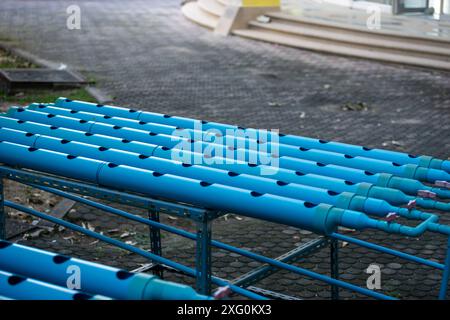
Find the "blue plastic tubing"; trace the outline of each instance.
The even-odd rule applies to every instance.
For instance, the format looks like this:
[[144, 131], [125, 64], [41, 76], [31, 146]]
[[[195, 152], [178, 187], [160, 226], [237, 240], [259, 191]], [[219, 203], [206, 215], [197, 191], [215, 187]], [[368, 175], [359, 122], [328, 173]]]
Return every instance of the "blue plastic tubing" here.
[[49, 173], [94, 183], [108, 187], [121, 189], [153, 196], [165, 198], [223, 211], [235, 213], [259, 219], [297, 227], [324, 234], [329, 234], [335, 230], [338, 225], [359, 230], [367, 228], [374, 228], [391, 233], [398, 233], [413, 236], [420, 235], [428, 229], [429, 225], [437, 222], [437, 216], [431, 215], [417, 227], [410, 227], [394, 223], [373, 219], [361, 212], [341, 209], [325, 204], [316, 204], [295, 199], [233, 187], [163, 173], [155, 171], [141, 169], [47, 150], [39, 149], [3, 141], [0, 145], [0, 162], [7, 164]]
[[[0, 117], [0, 126], [35, 133], [40, 133], [50, 135], [58, 135], [62, 138], [84, 142], [93, 143], [88, 138], [93, 135], [101, 146], [111, 147], [164, 158], [173, 158], [174, 153], [183, 158], [187, 158], [186, 163], [201, 163], [239, 173], [245, 173], [259, 176], [263, 170], [274, 172], [271, 178], [283, 181], [301, 183], [305, 181], [314, 186], [322, 186], [326, 183], [331, 184], [328, 188], [340, 192], [338, 184], [342, 185], [344, 179], [347, 186], [362, 182], [366, 182], [381, 187], [386, 187], [400, 190], [411, 195], [416, 195], [419, 190], [428, 190], [436, 193], [441, 198], [450, 198], [450, 190], [429, 187], [416, 180], [403, 178], [383, 173], [377, 175], [367, 171], [332, 165], [327, 165], [307, 160], [293, 159], [296, 164], [294, 169], [278, 168], [274, 171], [272, 167], [264, 165], [249, 164], [236, 161], [211, 161], [223, 159], [217, 156], [208, 160], [204, 154], [195, 152], [182, 151], [168, 148], [164, 144], [173, 143], [171, 137], [163, 135], [157, 135], [153, 136], [147, 132], [140, 130], [128, 128], [120, 128], [107, 124], [81, 121], [76, 119], [62, 116], [56, 116], [52, 117], [47, 114], [34, 111], [27, 111], [23, 112], [16, 112], [15, 115], [26, 118], [18, 120], [6, 117]], [[353, 187], [360, 191], [348, 190], [356, 193], [360, 192], [364, 194], [369, 189], [373, 190], [372, 197], [378, 197], [373, 194], [378, 194], [389, 197], [385, 200], [391, 201], [399, 196], [371, 188], [366, 184], [358, 185]], [[324, 179], [316, 180], [318, 175], [327, 176], [329, 181], [325, 183]], [[83, 131], [84, 137], [77, 131]], [[106, 141], [106, 135], [110, 140]], [[337, 179], [342, 179], [339, 183]]]
[[[133, 273], [115, 268], [37, 249], [0, 240], [0, 269], [45, 282], [60, 286], [66, 286], [67, 280], [69, 276], [68, 271], [69, 266], [79, 268], [81, 283], [81, 291], [99, 294], [117, 299], [128, 300], [198, 300], [208, 299], [208, 297], [197, 294], [191, 287], [171, 282], [161, 280], [157, 277], [141, 273]], [[40, 294], [45, 295], [45, 291], [36, 291], [33, 295]], [[0, 289], [1, 293], [10, 296], [9, 291], [5, 292]], [[48, 300], [56, 297], [46, 296]]]
[[337, 206], [339, 208], [365, 212], [372, 215], [383, 216], [393, 212], [409, 218], [426, 219], [429, 215], [416, 210], [410, 210], [393, 206], [383, 200], [361, 196], [347, 192], [337, 192], [330, 190], [293, 183], [289, 183], [251, 175], [243, 174], [197, 165], [188, 165], [174, 160], [146, 156], [141, 154], [112, 149], [101, 146], [89, 144], [36, 134], [32, 134], [7, 128], [0, 128], [0, 134], [2, 140], [24, 145], [35, 148], [56, 151], [114, 163], [186, 177], [255, 191], [259, 193], [267, 193], [317, 203], [324, 203]]
[[[322, 150], [346, 154], [353, 156], [359, 156], [393, 162], [401, 164], [414, 164], [424, 167], [444, 170], [450, 174], [450, 161], [446, 160], [442, 160], [427, 156], [416, 156], [400, 152], [378, 149], [373, 149], [365, 147], [337, 142], [315, 139], [299, 136], [280, 134], [280, 143], [297, 147]], [[102, 105], [79, 101], [74, 101], [64, 98], [58, 98], [54, 106], [79, 111], [98, 113], [113, 117], [121, 117], [151, 123], [156, 123], [189, 129], [193, 129], [200, 125], [203, 131], [212, 130], [217, 130], [225, 135], [227, 130], [235, 131], [241, 129], [252, 132], [257, 135], [259, 131], [254, 129], [244, 128], [232, 125], [167, 115], [106, 105]]]
[[[29, 278], [24, 276], [4, 271], [0, 269], [0, 294], [6, 296], [10, 299], [19, 300], [109, 300], [111, 299], [100, 295], [92, 295], [68, 289], [67, 288]], [[19, 257], [13, 256], [9, 256], [8, 258], [12, 263]], [[30, 267], [35, 265], [36, 261], [32, 260], [27, 262]], [[4, 244], [0, 241], [0, 246]]]
[[[417, 179], [423, 181], [434, 182], [440, 180], [446, 180], [450, 181], [450, 174], [442, 170], [434, 169], [430, 169], [411, 164], [402, 165], [398, 163], [345, 154], [302, 147], [296, 147], [288, 145], [278, 144], [278, 155], [283, 157], [280, 161], [281, 166], [293, 165], [295, 168], [295, 160], [298, 159], [316, 161], [326, 164], [333, 164], [357, 169], [366, 170], [376, 173], [384, 172], [407, 178]], [[209, 146], [211, 140], [204, 137], [201, 131], [195, 132], [190, 129], [177, 129], [176, 127], [159, 124], [153, 124], [142, 121], [132, 120], [123, 118], [106, 116], [98, 113], [91, 113], [66, 109], [43, 105], [31, 105], [27, 110], [32, 110], [36, 108], [42, 112], [54, 115], [59, 115], [83, 120], [109, 124], [121, 127], [137, 129], [169, 136], [175, 136], [179, 138], [184, 138], [196, 140], [203, 139], [202, 146], [203, 150]], [[222, 144], [214, 143], [217, 149], [220, 145], [225, 151], [227, 145], [244, 149], [257, 150], [261, 148], [262, 142], [258, 145], [255, 140], [241, 139], [243, 143], [230, 139], [231, 143], [227, 143], [225, 138]], [[265, 157], [270, 155], [266, 152], [271, 152], [270, 144], [264, 148]], [[26, 109], [18, 108], [17, 112], [22, 112]], [[215, 142], [222, 137], [215, 137]], [[171, 147], [175, 146], [173, 140]], [[235, 139], [239, 138], [228, 136]], [[285, 165], [283, 161], [287, 162]]]

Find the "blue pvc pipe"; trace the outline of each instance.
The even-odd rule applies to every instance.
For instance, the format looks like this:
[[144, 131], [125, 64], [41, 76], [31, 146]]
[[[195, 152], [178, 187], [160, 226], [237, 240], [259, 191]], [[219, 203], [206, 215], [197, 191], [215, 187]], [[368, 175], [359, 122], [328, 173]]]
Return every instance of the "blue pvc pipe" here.
[[68, 275], [67, 271], [69, 266], [77, 266], [80, 272], [81, 291], [104, 295], [117, 299], [128, 300], [203, 300], [209, 298], [198, 294], [189, 286], [161, 280], [154, 276], [141, 273], [134, 273], [103, 265], [49, 252], [4, 241], [0, 241], [0, 269], [60, 286], [66, 286]]
[[324, 203], [334, 205], [340, 208], [366, 212], [372, 215], [383, 216], [394, 212], [406, 217], [413, 218], [421, 215], [420, 210], [409, 211], [408, 209], [395, 207], [383, 200], [355, 195], [354, 193], [344, 192], [340, 193], [332, 190], [273, 180], [268, 178], [236, 173], [197, 165], [187, 165], [180, 162], [159, 158], [152, 157], [114, 149], [36, 134], [32, 134], [12, 129], [0, 128], [0, 135], [3, 141], [7, 141], [35, 148], [55, 151], [104, 161], [108, 161], [144, 169], [159, 171], [185, 177], [253, 190], [262, 193], [268, 193], [316, 203]]
[[[20, 118], [17, 122], [30, 121], [36, 121], [52, 125], [67, 127], [74, 129], [88, 132], [90, 134], [102, 134], [109, 135], [132, 141], [133, 140], [161, 145], [167, 144], [172, 138], [168, 136], [159, 135], [153, 136], [144, 131], [140, 130], [113, 126], [101, 123], [90, 122], [62, 116], [55, 116], [35, 111], [25, 110], [22, 112], [13, 112], [12, 110], [10, 115]], [[421, 190], [429, 190], [430, 187], [425, 186], [417, 180], [407, 179], [387, 174], [381, 173], [375, 174], [368, 171], [355, 169], [332, 165], [327, 165], [310, 161], [291, 158], [290, 163], [295, 162], [294, 169], [300, 172], [305, 172], [329, 176], [341, 179], [346, 179], [353, 182], [369, 182], [384, 187], [390, 187], [401, 190], [409, 194], [414, 194]], [[173, 151], [164, 147], [159, 147], [153, 151], [158, 156], [166, 151]], [[186, 159], [194, 164], [197, 159]], [[448, 195], [449, 191], [445, 190], [440, 194]], [[242, 163], [234, 163], [232, 164], [242, 167]], [[196, 141], [193, 145], [195, 150], [197, 146]], [[202, 152], [201, 145], [199, 143], [200, 152]], [[203, 162], [201, 158], [199, 162]]]
[[[442, 180], [450, 181], [450, 174], [442, 170], [430, 169], [411, 164], [403, 165], [397, 163], [345, 154], [302, 147], [295, 147], [281, 144], [277, 144], [278, 154], [282, 157], [293, 157], [287, 163], [291, 164], [294, 160], [293, 166], [295, 167], [295, 160], [300, 159], [320, 162], [326, 164], [332, 164], [379, 173], [384, 172], [407, 178], [431, 182]], [[122, 118], [105, 116], [97, 113], [80, 112], [54, 107], [42, 105], [37, 105], [27, 109], [32, 111], [35, 107], [42, 112], [54, 115], [60, 115], [88, 121], [98, 122], [123, 127], [127, 127], [170, 136], [176, 136], [177, 131], [176, 127], [150, 123]], [[181, 133], [191, 139], [198, 140], [194, 138], [199, 136], [202, 140], [206, 140], [202, 131], [197, 131], [186, 129]], [[252, 143], [247, 139], [242, 139], [241, 148], [257, 151], [260, 144]], [[220, 145], [224, 146], [234, 146], [239, 145], [239, 137], [227, 136], [232, 138], [230, 144], [225, 142]], [[282, 163], [283, 158], [279, 160], [282, 167], [293, 168]], [[267, 152], [272, 152], [272, 147], [266, 147]], [[24, 108], [17, 108], [18, 112], [24, 111]]]
[[[16, 274], [4, 271], [0, 269], [0, 294], [16, 300], [110, 300], [110, 298], [99, 295], [92, 295], [65, 288], [67, 287], [58, 286], [33, 279]], [[29, 266], [33, 265], [36, 261], [28, 261]], [[9, 259], [14, 261], [17, 257], [9, 257]]]
[[[389, 150], [375, 149], [355, 145], [291, 135], [286, 135], [280, 134], [280, 143], [312, 149], [317, 149], [364, 157], [389, 161], [401, 164], [412, 164], [431, 168], [444, 170], [450, 174], [450, 161], [446, 160], [442, 160], [427, 156], [418, 156]], [[55, 101], [55, 106], [65, 108], [81, 111], [100, 113], [110, 116], [127, 118], [146, 122], [157, 123], [192, 129], [200, 127], [205, 131], [213, 129], [218, 130], [224, 134], [228, 130], [235, 131], [243, 128], [237, 126], [213, 122], [202, 121], [188, 118], [172, 116], [106, 105], [102, 105], [79, 101], [74, 101], [64, 98], [60, 98]], [[244, 129], [247, 131], [258, 131], [254, 129]]]

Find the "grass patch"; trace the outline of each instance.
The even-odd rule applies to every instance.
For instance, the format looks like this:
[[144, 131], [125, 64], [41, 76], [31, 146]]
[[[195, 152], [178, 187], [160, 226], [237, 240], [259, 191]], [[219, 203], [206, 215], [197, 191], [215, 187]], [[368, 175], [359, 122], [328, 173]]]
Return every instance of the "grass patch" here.
[[24, 105], [36, 102], [48, 103], [53, 102], [60, 97], [65, 97], [74, 100], [78, 100], [96, 103], [97, 102], [89, 93], [85, 88], [75, 88], [77, 89], [55, 90], [27, 90], [23, 92], [19, 93], [15, 95], [8, 95], [4, 92], [0, 92], [0, 103], [12, 103], [20, 105]]
[[[10, 105], [27, 105], [36, 102], [48, 103], [53, 102], [60, 97], [65, 97], [74, 100], [78, 100], [96, 103], [98, 102], [89, 93], [85, 88], [63, 89], [32, 89], [24, 90], [16, 94], [9, 95], [8, 96], [0, 86], [0, 110], [2, 111]], [[13, 68], [37, 68], [39, 67], [30, 62], [7, 51], [0, 48], [0, 69]]]
[[28, 61], [9, 52], [2, 49], [0, 49], [0, 69], [17, 68], [37, 68], [38, 66]]

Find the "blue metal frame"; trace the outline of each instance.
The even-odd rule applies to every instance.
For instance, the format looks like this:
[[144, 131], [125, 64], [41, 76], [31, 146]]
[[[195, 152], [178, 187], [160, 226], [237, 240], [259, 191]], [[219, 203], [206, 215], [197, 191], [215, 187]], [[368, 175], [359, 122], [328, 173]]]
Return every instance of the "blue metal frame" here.
[[[439, 298], [444, 299], [446, 295], [449, 277], [450, 255], [450, 240], [445, 264], [442, 264], [339, 234], [333, 233], [330, 238], [321, 238], [286, 254], [276, 259], [273, 259], [225, 244], [211, 239], [211, 224], [214, 219], [222, 215], [222, 213], [158, 200], [118, 191], [106, 189], [99, 186], [93, 185], [8, 167], [0, 165], [0, 177], [29, 185], [67, 198], [147, 225], [155, 230], [164, 230], [197, 242], [196, 265], [195, 269], [190, 268], [163, 257], [160, 250], [160, 234], [155, 237], [151, 253], [65, 221], [3, 199], [0, 204], [0, 218], [5, 218], [3, 206], [8, 206], [24, 212], [80, 232], [142, 256], [149, 259], [157, 265], [173, 269], [196, 278], [197, 290], [202, 293], [210, 293], [212, 283], [219, 286], [229, 286], [233, 292], [254, 299], [263, 299], [262, 293], [276, 298], [278, 293], [273, 293], [250, 286], [254, 282], [282, 269], [286, 270], [330, 284], [332, 288], [332, 298], [337, 299], [339, 287], [354, 291], [364, 295], [380, 299], [394, 299], [392, 297], [347, 283], [338, 279], [338, 240], [353, 243], [367, 248], [376, 250], [442, 270], [443, 276]], [[242, 277], [231, 282], [212, 276], [211, 271], [211, 246], [239, 254], [265, 264], [267, 264]], [[322, 247], [330, 243], [331, 277], [323, 275], [289, 264]], [[193, 220], [197, 222], [197, 233], [195, 234], [162, 224], [153, 213], [166, 213]], [[149, 220], [109, 206], [71, 194], [87, 195], [100, 199], [104, 199], [149, 210]], [[5, 227], [3, 223], [0, 234], [5, 234]], [[0, 191], [3, 185], [3, 180], [0, 184]]]

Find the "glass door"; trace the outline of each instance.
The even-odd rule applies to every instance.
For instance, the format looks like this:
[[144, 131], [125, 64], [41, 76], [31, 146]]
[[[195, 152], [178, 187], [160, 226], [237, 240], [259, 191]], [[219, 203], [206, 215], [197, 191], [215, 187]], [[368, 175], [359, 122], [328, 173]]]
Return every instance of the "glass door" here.
[[429, 0], [398, 0], [394, 1], [394, 12], [398, 14], [410, 12], [424, 12], [429, 6]]

